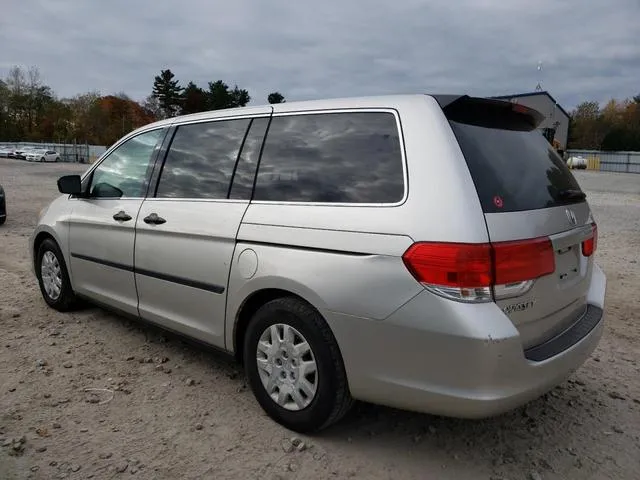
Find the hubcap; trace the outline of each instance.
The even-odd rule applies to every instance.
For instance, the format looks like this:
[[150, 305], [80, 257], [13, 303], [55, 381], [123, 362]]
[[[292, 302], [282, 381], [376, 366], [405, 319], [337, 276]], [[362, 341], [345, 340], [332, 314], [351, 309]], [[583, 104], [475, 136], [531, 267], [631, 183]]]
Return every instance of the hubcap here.
[[53, 252], [48, 251], [44, 253], [41, 262], [41, 275], [44, 288], [47, 295], [51, 300], [57, 300], [61, 293], [62, 287], [62, 277], [60, 265], [57, 258]]
[[290, 411], [298, 411], [307, 407], [313, 400], [316, 394], [318, 383], [317, 367], [314, 355], [309, 344], [301, 333], [291, 326], [284, 324], [274, 324], [267, 328], [262, 334], [259, 340], [256, 353], [257, 366], [261, 381], [266, 391], [277, 404]]

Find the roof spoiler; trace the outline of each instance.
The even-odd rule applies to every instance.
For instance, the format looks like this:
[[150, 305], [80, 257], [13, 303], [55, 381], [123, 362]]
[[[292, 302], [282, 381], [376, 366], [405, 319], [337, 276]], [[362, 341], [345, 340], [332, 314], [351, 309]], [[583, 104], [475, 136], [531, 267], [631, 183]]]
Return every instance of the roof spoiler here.
[[495, 128], [520, 131], [532, 131], [544, 120], [544, 116], [536, 110], [523, 105], [502, 100], [456, 95], [433, 95], [439, 104], [448, 120], [466, 124], [490, 128]]

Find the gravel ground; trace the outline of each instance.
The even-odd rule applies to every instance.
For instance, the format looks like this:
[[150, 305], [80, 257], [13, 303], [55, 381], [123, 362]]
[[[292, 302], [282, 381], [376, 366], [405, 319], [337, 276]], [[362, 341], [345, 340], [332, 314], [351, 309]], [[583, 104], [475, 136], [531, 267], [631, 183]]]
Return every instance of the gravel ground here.
[[55, 180], [58, 176], [84, 170], [85, 166], [58, 164], [34, 164], [0, 158], [0, 179], [8, 198], [9, 219], [0, 234], [0, 478], [133, 478], [155, 479], [188, 478], [322, 479], [331, 478], [402, 479], [605, 479], [640, 478], [640, 330], [639, 311], [640, 272], [640, 176], [577, 171], [576, 175], [587, 192], [600, 227], [598, 259], [608, 276], [607, 323], [602, 343], [591, 359], [565, 383], [531, 404], [503, 416], [481, 421], [458, 420], [404, 412], [370, 405], [358, 405], [348, 419], [321, 435], [299, 439], [264, 415], [244, 383], [241, 371], [227, 359], [151, 327], [132, 322], [94, 307], [72, 314], [60, 314], [45, 306], [30, 270], [27, 243], [39, 210], [56, 194]]

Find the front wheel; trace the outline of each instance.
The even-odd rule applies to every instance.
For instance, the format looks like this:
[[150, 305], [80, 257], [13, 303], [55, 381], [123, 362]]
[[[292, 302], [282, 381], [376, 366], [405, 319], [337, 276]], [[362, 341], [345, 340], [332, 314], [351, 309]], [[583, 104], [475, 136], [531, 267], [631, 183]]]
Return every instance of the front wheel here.
[[259, 403], [270, 417], [287, 428], [302, 433], [321, 430], [336, 422], [347, 413], [353, 402], [348, 388], [346, 374], [337, 343], [328, 325], [316, 310], [301, 300], [292, 297], [273, 300], [260, 308], [250, 322], [245, 337], [243, 358], [249, 384]]
[[41, 164], [43, 162], [45, 162], [45, 158], [43, 156], [40, 160]]
[[45, 239], [39, 247], [36, 259], [36, 271], [41, 292], [46, 303], [53, 308], [61, 312], [68, 311], [75, 307], [77, 303], [77, 299], [71, 287], [69, 276], [62, 253], [54, 240], [50, 239]]

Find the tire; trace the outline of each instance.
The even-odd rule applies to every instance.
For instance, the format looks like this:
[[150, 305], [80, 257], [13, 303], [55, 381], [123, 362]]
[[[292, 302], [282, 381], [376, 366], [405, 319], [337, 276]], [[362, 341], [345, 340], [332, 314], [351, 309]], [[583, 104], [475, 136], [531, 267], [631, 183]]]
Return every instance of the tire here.
[[6, 215], [1, 217], [0, 218], [0, 225], [3, 225], [6, 221], [6, 217], [7, 219]]
[[[289, 429], [301, 433], [307, 433], [321, 430], [340, 420], [349, 410], [353, 403], [348, 387], [345, 369], [337, 343], [328, 325], [319, 313], [308, 304], [296, 298], [288, 297], [274, 300], [265, 304], [255, 313], [248, 326], [244, 341], [243, 359], [248, 382], [259, 404], [272, 419]], [[276, 382], [294, 382], [294, 375], [302, 375], [299, 362], [315, 360], [316, 372], [305, 375], [308, 384], [315, 384], [315, 394], [302, 396], [303, 389], [296, 389], [298, 399], [309, 403], [303, 406], [297, 403], [292, 395], [288, 395], [289, 400], [284, 407], [280, 404], [268, 393], [261, 377], [261, 371], [264, 379], [269, 376], [265, 368], [258, 368], [258, 357], [262, 357], [262, 362], [280, 375], [293, 375], [285, 380], [278, 376]], [[269, 362], [270, 357], [262, 350], [258, 351], [258, 343], [264, 335], [274, 335], [271, 327], [276, 325], [283, 326], [274, 328], [284, 336], [283, 327], [289, 327], [297, 339], [292, 343], [299, 347], [303, 339], [310, 347], [309, 353], [297, 357], [293, 349], [276, 349], [274, 362]], [[288, 355], [288, 365], [278, 366], [278, 360], [283, 361], [278, 355]], [[280, 398], [279, 389], [276, 385], [272, 393]], [[291, 388], [291, 384], [279, 383], [287, 389]]]
[[43, 156], [40, 160], [41, 163], [45, 162], [45, 158]]
[[[72, 289], [67, 269], [64, 261], [64, 257], [57, 243], [49, 238], [43, 241], [39, 247], [36, 259], [35, 269], [42, 295], [47, 304], [53, 308], [61, 312], [65, 312], [73, 309], [77, 306], [78, 301]], [[60, 290], [57, 296], [50, 294], [45, 286], [46, 280], [43, 280], [43, 259], [46, 255], [50, 258], [55, 257], [59, 270], [60, 286]], [[49, 274], [44, 276], [50, 277]]]
[[55, 163], [57, 163], [61, 160], [59, 159], [61, 158], [57, 157], [56, 156]]

